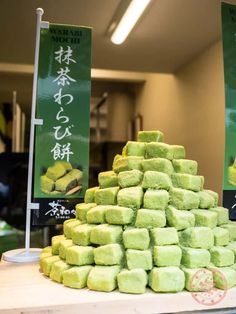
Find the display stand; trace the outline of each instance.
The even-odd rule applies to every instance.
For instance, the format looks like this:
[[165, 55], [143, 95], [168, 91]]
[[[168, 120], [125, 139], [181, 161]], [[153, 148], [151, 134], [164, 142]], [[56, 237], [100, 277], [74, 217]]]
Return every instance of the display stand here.
[[27, 191], [26, 219], [25, 242], [25, 248], [5, 252], [3, 255], [3, 260], [10, 262], [17, 262], [21, 263], [37, 261], [39, 260], [41, 249], [35, 249], [30, 248], [30, 238], [31, 216], [31, 210], [39, 209], [39, 203], [32, 203], [32, 188], [33, 166], [34, 144], [35, 125], [43, 125], [43, 119], [35, 119], [36, 105], [37, 86], [38, 68], [39, 52], [40, 36], [40, 28], [48, 28], [49, 23], [45, 22], [42, 22], [42, 16], [44, 12], [42, 8], [37, 8], [36, 12], [37, 16], [36, 35], [35, 57], [34, 66], [34, 72], [33, 85], [32, 98], [31, 121], [30, 135], [29, 154], [28, 176]]

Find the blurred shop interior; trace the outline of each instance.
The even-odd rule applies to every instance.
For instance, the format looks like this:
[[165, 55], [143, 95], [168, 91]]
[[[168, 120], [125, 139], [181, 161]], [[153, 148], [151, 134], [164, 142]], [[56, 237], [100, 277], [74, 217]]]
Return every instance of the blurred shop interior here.
[[[221, 194], [223, 174], [224, 134], [224, 86], [221, 29], [220, 0], [152, 0], [124, 43], [117, 45], [112, 43], [107, 29], [128, 4], [130, 0], [20, 0], [0, 0], [0, 35], [1, 39], [0, 60], [0, 236], [0, 254], [6, 250], [24, 246], [25, 210], [27, 186], [28, 156], [34, 55], [36, 15], [34, 10], [41, 6], [44, 10], [43, 20], [58, 23], [90, 26], [93, 28], [91, 112], [90, 129], [90, 174], [89, 183], [91, 187], [97, 185], [97, 176], [99, 172], [110, 169], [114, 155], [120, 153], [127, 140], [135, 140], [137, 130], [161, 130], [165, 135], [165, 142], [172, 144], [180, 144], [186, 146], [187, 158], [197, 160], [199, 165], [199, 173], [205, 176], [205, 186]], [[57, 226], [49, 228], [32, 227], [31, 247], [44, 247], [51, 235], [59, 232], [61, 227]], [[13, 97], [18, 105], [13, 109]]]

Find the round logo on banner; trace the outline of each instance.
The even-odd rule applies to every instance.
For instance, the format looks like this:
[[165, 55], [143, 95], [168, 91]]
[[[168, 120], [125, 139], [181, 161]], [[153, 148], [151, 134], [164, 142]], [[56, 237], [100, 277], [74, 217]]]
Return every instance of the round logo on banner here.
[[[199, 303], [206, 306], [211, 306], [216, 304], [222, 301], [226, 295], [227, 293], [227, 282], [225, 276], [217, 269], [211, 268], [213, 269], [201, 269], [197, 271], [194, 275], [191, 280], [190, 287], [192, 291], [196, 290], [200, 290], [202, 292], [191, 292], [191, 294], [194, 300]], [[213, 273], [213, 277], [217, 277], [217, 281], [220, 281], [222, 289], [217, 289], [214, 285], [214, 281], [208, 276], [209, 270]]]

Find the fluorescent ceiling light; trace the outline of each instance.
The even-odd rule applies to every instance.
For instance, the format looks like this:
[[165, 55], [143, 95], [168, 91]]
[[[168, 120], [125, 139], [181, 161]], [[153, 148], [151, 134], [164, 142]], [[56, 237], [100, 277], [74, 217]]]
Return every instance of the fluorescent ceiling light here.
[[115, 44], [119, 44], [123, 43], [144, 11], [146, 7], [147, 7], [151, 0], [132, 0], [126, 11], [120, 21], [111, 37], [111, 41]]

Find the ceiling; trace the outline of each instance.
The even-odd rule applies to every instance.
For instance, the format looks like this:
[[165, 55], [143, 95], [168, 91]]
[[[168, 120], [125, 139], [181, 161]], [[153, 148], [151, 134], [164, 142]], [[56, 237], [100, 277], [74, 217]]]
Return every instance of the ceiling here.
[[1, 40], [0, 63], [17, 63], [34, 64], [35, 26], [36, 20], [35, 9], [41, 6], [44, 10], [43, 20], [56, 23], [73, 24], [79, 24], [93, 27], [93, 48], [92, 67], [96, 68], [156, 72], [173, 72], [189, 61], [221, 37], [220, 0], [153, 0], [144, 14], [124, 44], [118, 46], [111, 43], [105, 34], [109, 24], [121, 0], [0, 0], [0, 36]]

